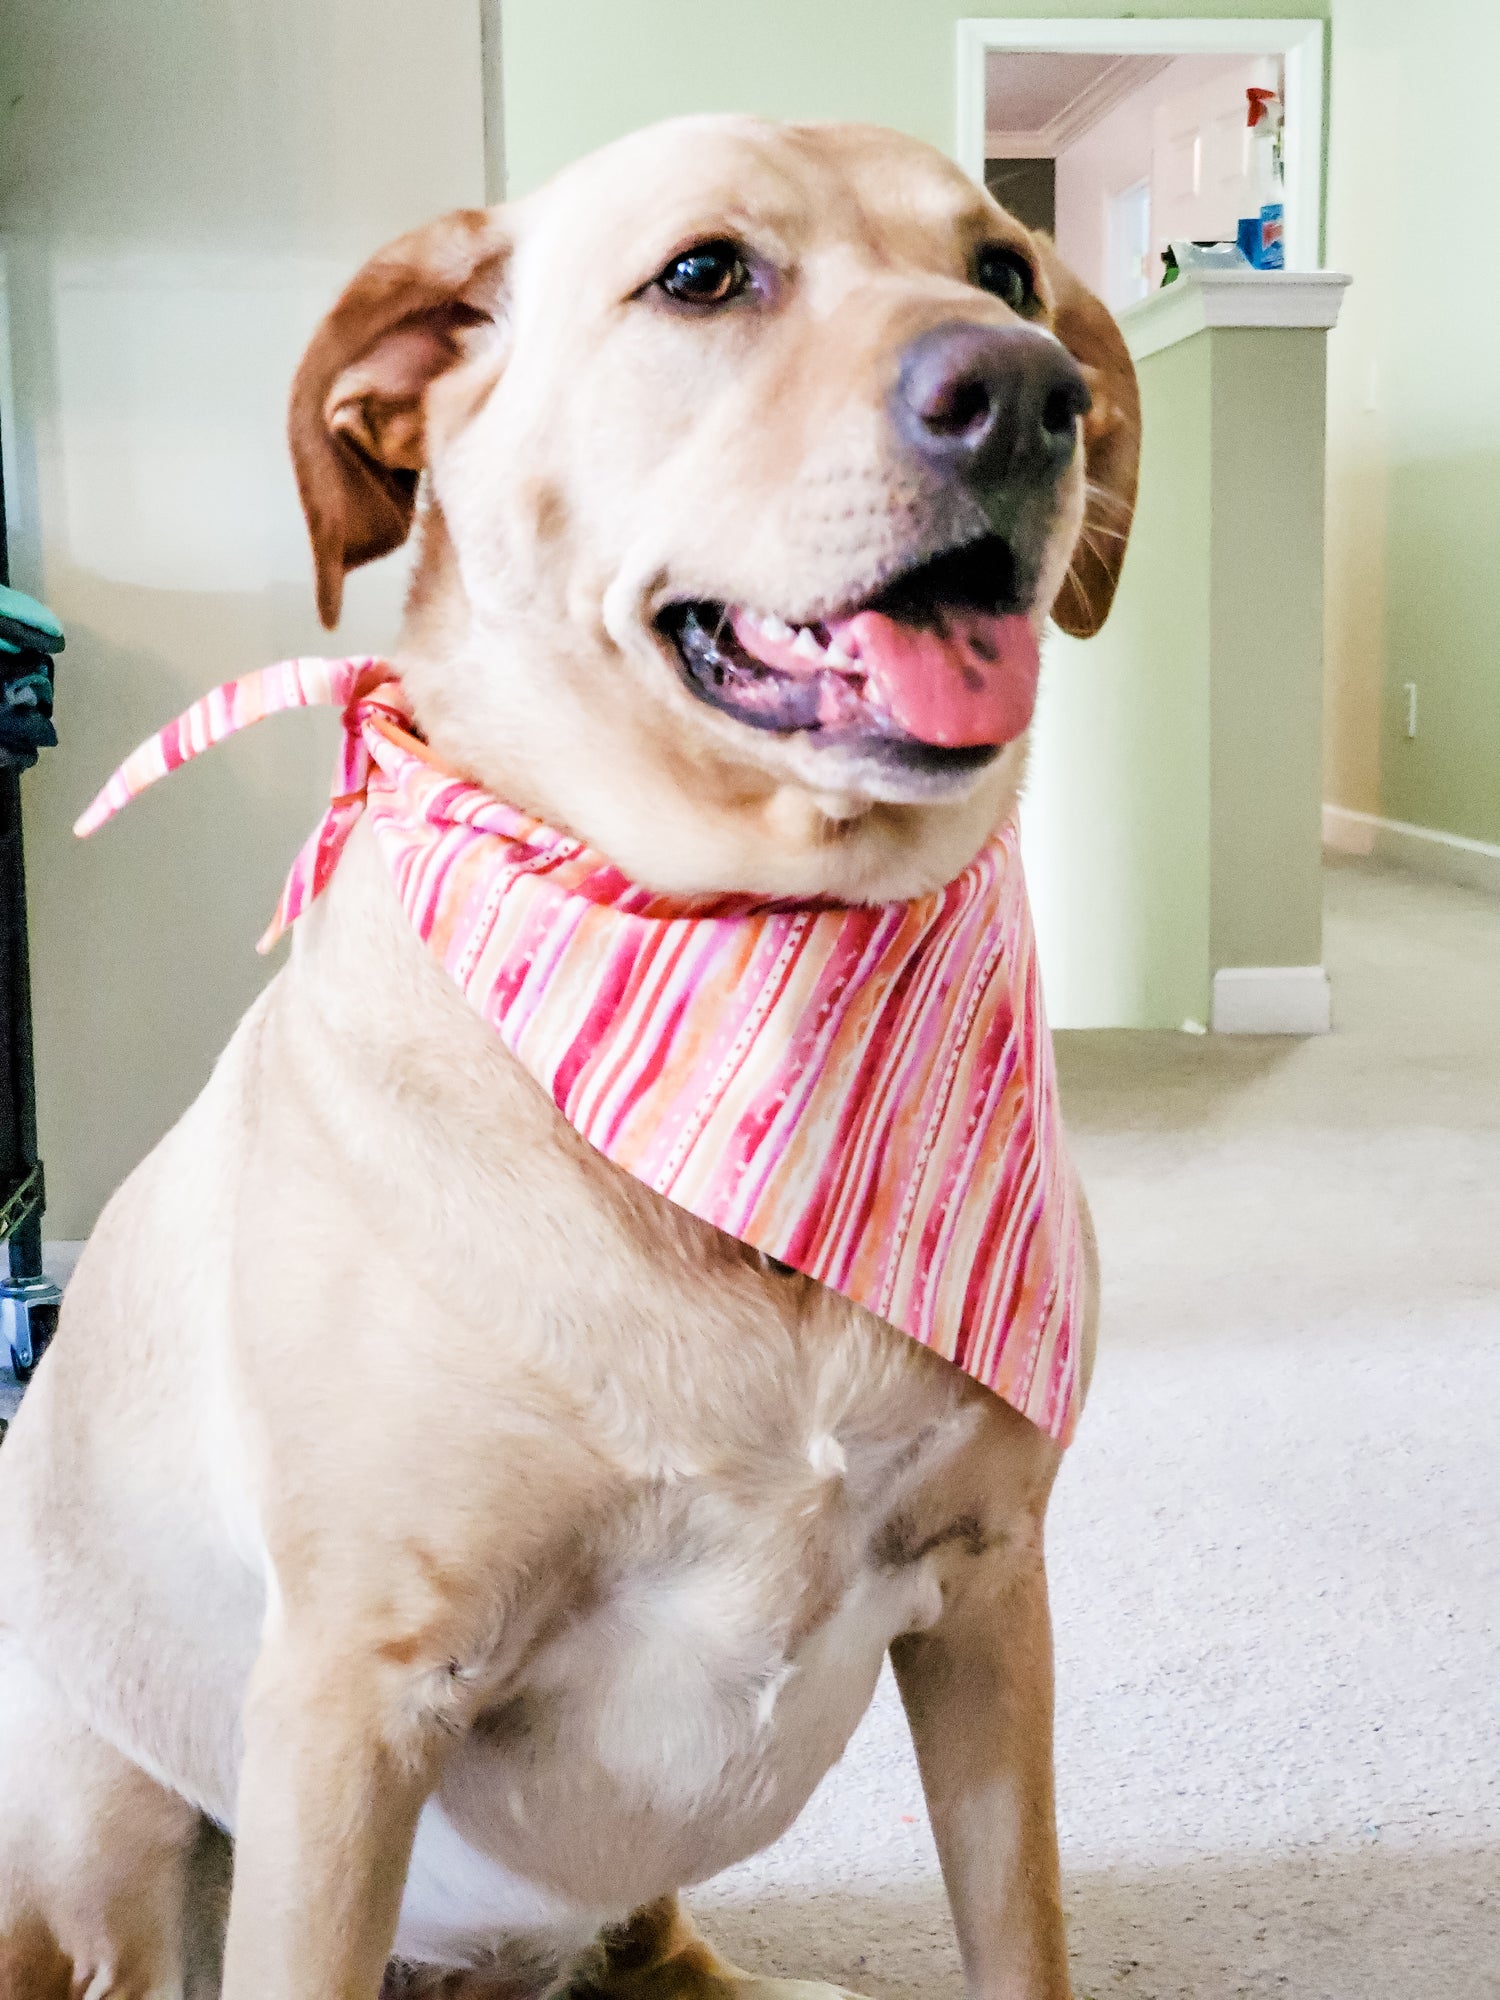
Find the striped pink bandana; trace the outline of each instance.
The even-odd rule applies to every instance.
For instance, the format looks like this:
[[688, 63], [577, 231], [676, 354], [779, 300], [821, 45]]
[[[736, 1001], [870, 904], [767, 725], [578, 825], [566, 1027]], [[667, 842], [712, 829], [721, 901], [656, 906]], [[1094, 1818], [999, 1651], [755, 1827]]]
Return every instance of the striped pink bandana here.
[[426, 946], [580, 1134], [612, 1162], [702, 1219], [857, 1301], [968, 1372], [1055, 1438], [1067, 1441], [1076, 1417], [1083, 1303], [1080, 1216], [1066, 1154], [1015, 826], [1010, 824], [942, 891], [908, 902], [849, 907], [722, 898], [685, 903], [637, 887], [601, 856], [438, 765], [417, 735], [394, 669], [379, 659], [289, 660], [212, 691], [125, 761], [75, 827], [86, 836], [152, 781], [271, 711], [323, 703], [342, 708], [345, 731], [331, 805], [296, 859], [262, 950], [268, 948], [324, 888], [357, 817], [367, 814], [403, 907]]

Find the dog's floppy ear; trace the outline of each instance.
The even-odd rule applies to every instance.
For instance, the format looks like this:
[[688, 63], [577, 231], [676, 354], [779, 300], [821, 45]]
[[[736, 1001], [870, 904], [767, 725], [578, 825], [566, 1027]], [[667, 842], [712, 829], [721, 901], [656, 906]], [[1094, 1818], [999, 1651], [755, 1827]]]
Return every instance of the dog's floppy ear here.
[[326, 627], [338, 621], [346, 572], [401, 545], [410, 529], [425, 451], [423, 398], [430, 383], [460, 357], [460, 330], [488, 318], [509, 240], [501, 210], [458, 210], [380, 250], [356, 275], [317, 330], [294, 378], [289, 415], [289, 442], [315, 559], [318, 609]]
[[1069, 270], [1048, 238], [1037, 237], [1046, 276], [1054, 300], [1053, 329], [1081, 367], [1094, 401], [1083, 425], [1088, 490], [1085, 517], [1078, 547], [1051, 613], [1061, 629], [1077, 637], [1089, 637], [1102, 626], [1110, 608], [1123, 563], [1136, 497], [1140, 444], [1140, 403], [1135, 371], [1119, 327], [1110, 312]]

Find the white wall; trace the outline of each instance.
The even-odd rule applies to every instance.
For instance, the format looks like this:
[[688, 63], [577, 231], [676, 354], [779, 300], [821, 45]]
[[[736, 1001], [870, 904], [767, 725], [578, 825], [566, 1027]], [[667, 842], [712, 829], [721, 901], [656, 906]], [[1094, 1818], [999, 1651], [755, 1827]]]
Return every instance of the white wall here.
[[339, 634], [322, 633], [282, 427], [289, 378], [314, 323], [351, 272], [380, 243], [447, 208], [484, 199], [479, 0], [256, 0], [255, 6], [167, 0], [12, 0], [0, 29], [7, 106], [0, 163], [0, 300], [9, 328], [6, 464], [13, 580], [55, 607], [69, 635], [59, 666], [59, 746], [24, 780], [41, 1121], [52, 1238], [86, 1234], [102, 1199], [192, 1095], [267, 969], [253, 948], [289, 860], [325, 796], [330, 756], [329, 718], [291, 717], [213, 753], [83, 846], [71, 840], [70, 821], [125, 751], [213, 683], [292, 652], [375, 650], [393, 634], [402, 580], [399, 560], [356, 577]]
[[[1176, 57], [1161, 73], [1117, 106], [1107, 116], [1056, 157], [1056, 241], [1064, 258], [1101, 296], [1106, 290], [1106, 216], [1110, 196], [1152, 176], [1154, 122], [1156, 110], [1170, 99], [1199, 88], [1249, 60], [1240, 56], [1188, 55]], [[1153, 223], [1151, 290], [1160, 282], [1159, 243]]]

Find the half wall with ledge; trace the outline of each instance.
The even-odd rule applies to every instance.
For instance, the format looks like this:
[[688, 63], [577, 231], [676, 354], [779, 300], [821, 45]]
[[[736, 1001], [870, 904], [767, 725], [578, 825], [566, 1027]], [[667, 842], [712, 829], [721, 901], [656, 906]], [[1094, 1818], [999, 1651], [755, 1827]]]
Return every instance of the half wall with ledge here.
[[1050, 1017], [1056, 1028], [1136, 1027], [1295, 1034], [1321, 1032], [1330, 1026], [1330, 989], [1321, 961], [1321, 774], [1326, 340], [1350, 278], [1337, 272], [1245, 271], [1187, 275], [1120, 315], [1141, 382], [1144, 438], [1138, 507], [1120, 588], [1104, 631], [1085, 643], [1053, 632], [1047, 647], [1022, 828]]

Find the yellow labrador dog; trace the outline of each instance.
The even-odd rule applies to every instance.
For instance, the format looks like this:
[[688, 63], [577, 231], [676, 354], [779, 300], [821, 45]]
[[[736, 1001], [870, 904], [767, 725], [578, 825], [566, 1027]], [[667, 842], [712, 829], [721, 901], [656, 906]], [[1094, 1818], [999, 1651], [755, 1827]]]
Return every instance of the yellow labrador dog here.
[[[417, 940], [364, 825], [194, 1106], [111, 1201], [69, 1287], [61, 1327], [0, 1456], [0, 1994], [7, 2000], [373, 2000], [383, 1992], [529, 2000], [564, 1987], [637, 2000], [754, 2000], [830, 1991], [755, 1979], [719, 1961], [679, 1912], [676, 1893], [775, 1839], [842, 1751], [890, 1652], [911, 1723], [971, 1991], [985, 2000], [1061, 2000], [1068, 1992], [1051, 1777], [1051, 1668], [1041, 1529], [1058, 1448], [998, 1398], [885, 1322], [709, 1228], [610, 1166], [575, 1134]], [[942, 658], [898, 712], [847, 673], [830, 636], [861, 606], [929, 634], [1019, 613], [1087, 633], [1106, 615], [1133, 503], [1139, 414], [1119, 331], [1055, 256], [933, 150], [882, 130], [711, 118], [669, 123], [608, 148], [513, 207], [453, 214], [374, 256], [319, 328], [294, 385], [290, 433], [328, 621], [347, 570], [421, 533], [396, 663], [435, 754], [661, 889], [885, 901], [925, 893], [963, 870], [1016, 800], [1035, 679], [1016, 667], [990, 743], [922, 720], [965, 701]], [[213, 1822], [234, 1842], [222, 1964], [191, 1970], [204, 1843]]]

